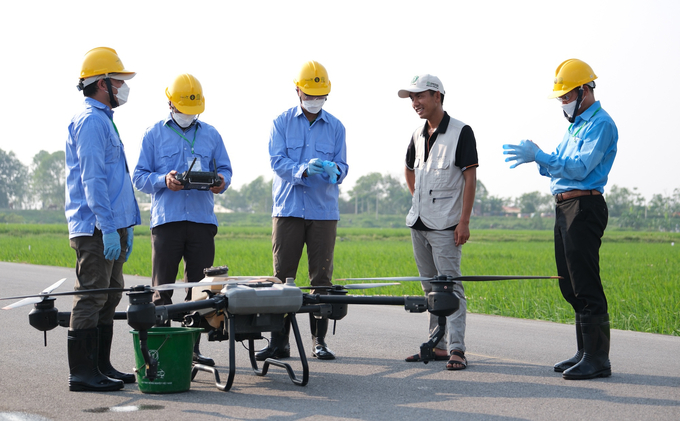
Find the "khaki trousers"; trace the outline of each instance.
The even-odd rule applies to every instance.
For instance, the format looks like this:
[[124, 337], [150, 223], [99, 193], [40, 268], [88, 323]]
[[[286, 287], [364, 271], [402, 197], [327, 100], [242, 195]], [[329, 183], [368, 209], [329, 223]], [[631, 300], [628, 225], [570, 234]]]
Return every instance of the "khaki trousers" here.
[[[287, 217], [280, 218], [276, 217], [273, 221], [272, 236], [272, 245], [274, 276], [284, 282], [289, 277], [295, 278], [303, 249], [306, 243], [307, 250], [310, 284], [314, 286], [331, 286], [332, 282], [334, 249], [337, 230], [337, 220], [306, 220], [301, 218]], [[327, 294], [327, 291], [320, 290], [312, 293]]]
[[[127, 229], [118, 229], [121, 245], [121, 252], [119, 258], [114, 261], [105, 259], [102, 232], [96, 228], [92, 236], [77, 237], [70, 239], [70, 246], [75, 250], [77, 258], [76, 267], [76, 280], [74, 289], [78, 291], [82, 290], [108, 288], [124, 288], [123, 267], [127, 250]], [[115, 293], [93, 294], [78, 295], [74, 296], [70, 322], [70, 330], [78, 330], [95, 328], [99, 325], [112, 325], [116, 307], [121, 300], [122, 292]]]

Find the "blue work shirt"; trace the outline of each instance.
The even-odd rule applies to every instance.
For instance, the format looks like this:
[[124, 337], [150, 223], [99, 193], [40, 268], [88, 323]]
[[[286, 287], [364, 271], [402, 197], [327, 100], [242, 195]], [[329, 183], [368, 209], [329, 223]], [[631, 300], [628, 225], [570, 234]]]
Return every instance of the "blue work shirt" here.
[[[274, 120], [271, 130], [269, 143], [270, 163], [274, 173], [272, 190], [273, 204], [272, 217], [296, 217], [311, 220], [339, 220], [339, 209], [338, 205], [339, 185], [347, 175], [348, 169], [346, 158], [345, 128], [339, 120], [322, 109], [311, 125], [299, 105], [286, 111]], [[302, 177], [308, 167], [308, 162], [313, 158], [335, 162], [341, 173], [338, 177], [337, 184], [332, 184], [328, 175], [325, 171], [319, 174]]]
[[604, 189], [617, 152], [618, 131], [614, 122], [607, 112], [601, 108], [600, 101], [595, 102], [575, 119], [574, 123], [570, 125], [562, 141], [554, 153], [550, 154], [540, 151], [536, 155], [535, 160], [539, 167], [540, 174], [551, 178], [551, 193], [554, 195], [572, 190], [597, 190], [604, 194]]
[[106, 235], [118, 229], [130, 227], [141, 223], [140, 211], [135, 198], [122, 142], [112, 120], [113, 112], [109, 107], [98, 101], [88, 97], [84, 101], [82, 110], [72, 118], [65, 150], [65, 212], [69, 230], [69, 238], [81, 236], [91, 236], [97, 227]]
[[213, 193], [209, 190], [188, 190], [172, 191], [167, 187], [165, 177], [170, 171], [175, 170], [180, 174], [188, 170], [194, 158], [197, 158], [192, 171], [214, 171], [213, 158], [216, 163], [218, 173], [224, 176], [225, 186], [221, 193], [230, 185], [232, 176], [231, 163], [221, 136], [213, 126], [198, 120], [186, 130], [178, 126], [171, 115], [148, 128], [143, 137], [139, 159], [133, 173], [133, 184], [139, 190], [152, 195], [150, 228], [167, 223], [181, 221], [218, 225], [214, 210]]

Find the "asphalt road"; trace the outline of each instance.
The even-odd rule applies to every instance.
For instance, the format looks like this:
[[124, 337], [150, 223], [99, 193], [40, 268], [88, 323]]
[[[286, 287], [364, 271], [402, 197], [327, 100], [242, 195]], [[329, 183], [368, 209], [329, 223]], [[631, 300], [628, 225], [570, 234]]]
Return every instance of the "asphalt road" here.
[[[127, 385], [122, 391], [101, 393], [67, 391], [66, 329], [60, 327], [48, 332], [48, 347], [43, 346], [43, 334], [28, 325], [29, 306], [0, 312], [0, 420], [146, 420], [151, 419], [200, 420], [476, 420], [506, 421], [515, 420], [680, 420], [680, 337], [613, 330], [611, 357], [613, 374], [611, 378], [582, 381], [567, 381], [551, 369], [553, 364], [575, 352], [574, 327], [569, 325], [469, 314], [466, 339], [469, 368], [462, 371], [445, 371], [445, 362], [405, 363], [402, 358], [417, 351], [420, 343], [426, 340], [427, 314], [409, 314], [401, 306], [351, 306], [347, 317], [338, 323], [336, 333], [326, 341], [339, 357], [333, 361], [318, 361], [309, 357], [310, 377], [307, 387], [294, 386], [283, 369], [272, 366], [265, 377], [254, 376], [244, 347], [237, 342], [235, 383], [229, 392], [218, 391], [209, 373], [199, 373], [188, 392], [173, 394], [144, 394], [134, 385]], [[36, 293], [63, 277], [69, 278], [57, 291], [71, 290], [75, 273], [70, 269], [0, 262], [0, 297]], [[125, 322], [116, 322], [112, 360], [117, 369], [130, 371], [135, 364], [130, 329]], [[228, 343], [202, 341], [202, 351], [215, 359], [223, 381], [228, 373]], [[306, 314], [298, 315], [306, 353], [311, 345]], [[63, 311], [70, 311], [71, 298], [57, 298], [56, 307]], [[126, 285], [149, 284], [149, 278], [128, 276]], [[291, 359], [294, 368], [300, 373], [300, 364]], [[128, 305], [124, 295], [120, 311]]]

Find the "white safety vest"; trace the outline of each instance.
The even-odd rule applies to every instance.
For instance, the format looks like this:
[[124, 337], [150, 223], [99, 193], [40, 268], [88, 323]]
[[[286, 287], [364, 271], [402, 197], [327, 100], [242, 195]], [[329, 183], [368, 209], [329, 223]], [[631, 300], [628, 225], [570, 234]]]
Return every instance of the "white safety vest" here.
[[446, 133], [439, 133], [437, 138], [429, 153], [427, 161], [425, 163], [425, 152], [426, 144], [422, 126], [414, 132], [413, 137], [415, 148], [415, 160], [414, 164], [415, 182], [415, 187], [412, 199], [412, 206], [406, 218], [406, 223], [409, 227], [414, 225], [419, 217], [426, 227], [436, 230], [443, 230], [459, 223], [462, 212], [463, 196], [465, 182], [462, 169], [455, 165], [455, 156], [460, 134], [465, 124], [458, 120], [451, 118]]

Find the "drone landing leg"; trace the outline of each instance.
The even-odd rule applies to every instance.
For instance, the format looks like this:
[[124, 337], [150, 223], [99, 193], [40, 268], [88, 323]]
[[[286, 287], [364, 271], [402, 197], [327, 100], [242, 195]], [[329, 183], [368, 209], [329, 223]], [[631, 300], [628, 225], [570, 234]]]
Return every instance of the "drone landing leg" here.
[[[235, 333], [235, 319], [231, 318], [227, 319], [225, 315], [225, 323], [228, 319], [229, 327], [229, 331], [232, 332], [229, 336], [229, 373], [227, 381], [225, 384], [221, 384], [218, 370], [216, 368], [200, 364], [194, 364], [192, 368], [191, 379], [192, 381], [198, 372], [199, 371], [208, 372], [213, 374], [215, 379], [215, 386], [222, 391], [229, 391], [232, 385], [235, 375]], [[251, 348], [251, 354], [252, 352], [252, 346]]]
[[227, 391], [230, 389], [233, 379], [231, 375], [226, 384], [220, 384], [220, 378], [218, 370], [213, 367], [200, 364], [194, 364], [192, 368], [191, 379], [193, 380], [198, 371], [208, 372], [213, 374], [215, 379], [215, 385], [219, 390], [223, 391]]
[[253, 339], [249, 339], [249, 354], [251, 362], [251, 365], [256, 375], [263, 376], [267, 373], [270, 364], [279, 367], [284, 368], [287, 372], [293, 383], [299, 386], [304, 386], [308, 383], [309, 375], [309, 371], [308, 364], [301, 337], [294, 312], [288, 315], [289, 319], [290, 317], [292, 330], [295, 338], [300, 357], [303, 372], [302, 379], [298, 379], [290, 365], [279, 360], [271, 358], [266, 359], [261, 370], [259, 370], [254, 353], [254, 343]]
[[435, 359], [436, 355], [434, 351], [435, 346], [438, 344], [443, 337], [445, 333], [446, 325], [446, 316], [438, 316], [438, 325], [433, 334], [431, 339], [427, 342], [422, 344], [420, 348], [420, 357], [422, 361], [426, 364], [430, 361]]

